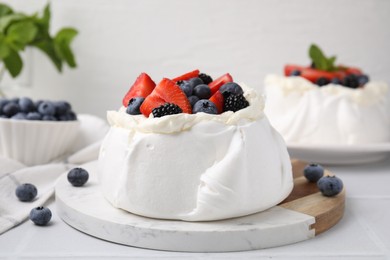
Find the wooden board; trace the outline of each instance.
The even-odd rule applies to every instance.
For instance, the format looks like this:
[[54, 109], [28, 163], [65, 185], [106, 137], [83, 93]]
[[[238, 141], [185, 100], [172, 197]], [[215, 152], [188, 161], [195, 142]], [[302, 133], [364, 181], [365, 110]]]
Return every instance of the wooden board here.
[[[309, 183], [303, 175], [303, 170], [307, 163], [299, 160], [292, 160], [294, 183], [294, 187], [291, 193], [279, 206], [315, 217], [315, 223], [310, 227], [315, 230], [315, 234], [317, 235], [327, 230], [336, 224], [343, 216], [345, 208], [345, 188], [343, 188], [342, 192], [336, 196], [332, 197], [325, 197], [319, 191], [316, 183]], [[325, 169], [325, 175], [334, 175], [332, 173]]]
[[293, 160], [294, 188], [290, 196], [277, 206], [271, 208], [265, 211], [246, 216], [218, 221], [200, 222], [191, 222], [155, 219], [138, 216], [111, 206], [101, 193], [99, 184], [97, 180], [97, 162], [81, 166], [90, 173], [90, 179], [85, 186], [77, 188], [70, 185], [65, 174], [60, 177], [56, 185], [56, 198], [57, 214], [68, 224], [78, 230], [98, 238], [124, 245], [161, 250], [193, 252], [222, 252], [252, 250], [281, 246], [295, 243], [307, 240], [327, 230], [336, 224], [343, 217], [345, 202], [345, 191], [334, 197], [326, 197], [321, 194], [315, 184], [308, 183], [303, 176], [303, 169], [307, 163]]

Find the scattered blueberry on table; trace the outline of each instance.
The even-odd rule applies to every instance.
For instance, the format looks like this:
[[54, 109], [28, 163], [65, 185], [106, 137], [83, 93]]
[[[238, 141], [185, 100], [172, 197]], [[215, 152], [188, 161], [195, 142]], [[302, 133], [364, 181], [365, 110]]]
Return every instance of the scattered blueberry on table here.
[[68, 180], [73, 186], [78, 187], [82, 186], [87, 182], [89, 178], [89, 174], [85, 169], [81, 168], [74, 168], [68, 172], [67, 177]]
[[343, 183], [341, 179], [335, 176], [323, 176], [317, 183], [317, 185], [319, 189], [323, 195], [329, 197], [334, 196], [338, 194], [342, 191], [343, 187]]
[[35, 224], [40, 226], [44, 226], [48, 224], [51, 219], [52, 215], [52, 214], [49, 208], [43, 207], [36, 207], [31, 210], [29, 216], [30, 220]]
[[324, 174], [324, 170], [322, 166], [317, 164], [311, 163], [305, 167], [303, 172], [304, 174], [304, 175], [309, 182], [313, 182], [314, 183], [318, 181]]
[[28, 183], [24, 183], [24, 184], [19, 185], [16, 189], [15, 193], [19, 200], [25, 202], [29, 202], [33, 200], [37, 195], [38, 192], [36, 187], [32, 184]]
[[71, 106], [68, 102], [64, 101], [58, 101], [40, 100], [35, 102], [31, 99], [27, 97], [23, 97], [19, 98], [15, 98], [11, 99], [0, 98], [0, 118], [6, 118], [18, 120], [26, 120], [49, 121], [70, 121], [77, 120], [77, 117]]

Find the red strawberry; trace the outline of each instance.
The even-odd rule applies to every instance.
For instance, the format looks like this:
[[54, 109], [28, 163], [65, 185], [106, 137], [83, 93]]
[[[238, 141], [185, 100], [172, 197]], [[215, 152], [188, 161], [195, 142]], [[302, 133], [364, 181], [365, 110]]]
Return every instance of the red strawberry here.
[[127, 107], [131, 98], [138, 97], [143, 97], [145, 98], [152, 92], [156, 85], [154, 81], [145, 73], [141, 73], [138, 77], [125, 96], [122, 101], [123, 106]]
[[310, 81], [314, 83], [316, 83], [317, 80], [322, 77], [327, 79], [330, 80], [336, 77], [340, 77], [339, 76], [337, 73], [314, 69], [312, 68], [303, 68], [305, 69], [301, 70], [301, 74], [300, 76], [305, 78]]
[[290, 76], [293, 71], [296, 70], [301, 71], [306, 68], [308, 67], [296, 65], [287, 64], [289, 65], [285, 65], [284, 70], [285, 77], [286, 76]]
[[192, 114], [192, 109], [189, 101], [185, 94], [175, 82], [169, 79], [165, 78], [154, 88], [152, 93], [148, 96], [146, 98], [142, 104], [140, 108], [141, 113], [148, 118], [154, 108], [166, 103], [172, 103], [178, 105], [183, 111], [183, 113], [187, 113]]
[[363, 73], [359, 68], [353, 67], [347, 67], [346, 70], [346, 74], [348, 75], [352, 74], [359, 75], [363, 75]]
[[216, 91], [209, 100], [215, 104], [219, 115], [220, 114], [223, 112], [224, 97], [223, 95], [220, 91]]
[[188, 80], [195, 77], [199, 77], [198, 76], [200, 72], [198, 69], [193, 71], [192, 71], [184, 74], [180, 76], [173, 79], [171, 80], [174, 81], [176, 83], [177, 81], [184, 80]]
[[212, 81], [208, 86], [210, 87], [211, 93], [212, 95], [218, 91], [220, 87], [226, 83], [231, 82], [233, 82], [233, 80], [232, 76], [228, 73], [227, 73]]

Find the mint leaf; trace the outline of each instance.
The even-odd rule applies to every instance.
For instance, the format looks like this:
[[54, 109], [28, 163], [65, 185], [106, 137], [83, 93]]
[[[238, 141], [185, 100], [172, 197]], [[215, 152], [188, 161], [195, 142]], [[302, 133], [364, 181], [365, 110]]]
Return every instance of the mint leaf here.
[[9, 26], [14, 22], [21, 21], [27, 18], [29, 18], [25, 15], [17, 13], [13, 13], [5, 16], [0, 17], [0, 31], [4, 33], [8, 27]]
[[12, 23], [14, 24], [10, 25], [7, 31], [8, 34], [7, 39], [19, 47], [19, 49], [24, 49], [24, 46], [32, 41], [35, 37], [38, 31], [38, 29], [34, 24], [33, 22], [29, 21], [21, 21], [23, 22]]
[[43, 41], [37, 42], [33, 44], [35, 46], [43, 52], [49, 57], [56, 67], [59, 72], [63, 71], [62, 70], [62, 61], [60, 57], [57, 54], [54, 47], [54, 43], [52, 39], [46, 39]]
[[0, 60], [1, 60], [8, 56], [10, 51], [10, 49], [6, 42], [5, 36], [0, 32]]
[[71, 42], [78, 33], [75, 29], [71, 28], [64, 28], [58, 32], [54, 38], [54, 44], [55, 50], [59, 57], [65, 61], [71, 67], [77, 67], [73, 53], [70, 47]]
[[19, 75], [22, 69], [23, 65], [22, 59], [21, 58], [17, 52], [11, 49], [10, 50], [9, 55], [3, 59], [5, 66], [11, 75], [14, 78]]
[[335, 65], [334, 65], [336, 58], [337, 57], [333, 56], [329, 58], [326, 57], [322, 51], [317, 45], [313, 44], [312, 44], [309, 49], [309, 55], [311, 59], [314, 64], [316, 69], [327, 71], [332, 71], [336, 69]]
[[13, 10], [8, 6], [4, 4], [1, 4], [0, 2], [0, 17], [2, 17], [6, 15], [14, 13], [13, 12]]

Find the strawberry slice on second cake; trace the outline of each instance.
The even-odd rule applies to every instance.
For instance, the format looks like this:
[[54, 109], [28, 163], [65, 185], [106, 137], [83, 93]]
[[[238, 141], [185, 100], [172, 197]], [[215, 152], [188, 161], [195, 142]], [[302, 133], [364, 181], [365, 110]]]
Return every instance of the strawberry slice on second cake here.
[[198, 77], [200, 72], [198, 69], [193, 71], [192, 71], [184, 74], [178, 77], [172, 79], [172, 82], [173, 80], [176, 84], [177, 81], [188, 80], [192, 78]]
[[227, 73], [212, 81], [208, 86], [210, 87], [211, 93], [212, 95], [218, 91], [220, 87], [226, 83], [231, 82], [233, 82], [233, 80], [232, 76], [228, 73]]
[[146, 98], [140, 108], [141, 113], [148, 118], [154, 108], [158, 107], [166, 103], [170, 103], [178, 105], [183, 111], [183, 113], [187, 113], [192, 114], [192, 108], [190, 102], [185, 94], [175, 82], [169, 79], [165, 78], [154, 88], [152, 93]]
[[145, 73], [141, 73], [138, 77], [125, 96], [122, 101], [123, 106], [127, 107], [129, 105], [129, 101], [133, 98], [137, 97], [141, 97], [145, 98], [152, 92], [156, 85], [154, 81], [150, 78], [150, 76]]

